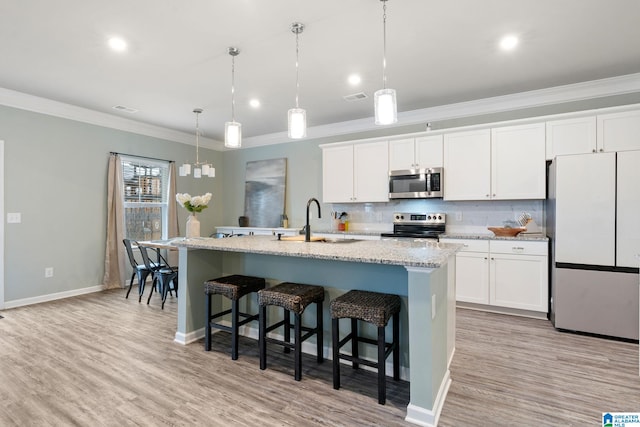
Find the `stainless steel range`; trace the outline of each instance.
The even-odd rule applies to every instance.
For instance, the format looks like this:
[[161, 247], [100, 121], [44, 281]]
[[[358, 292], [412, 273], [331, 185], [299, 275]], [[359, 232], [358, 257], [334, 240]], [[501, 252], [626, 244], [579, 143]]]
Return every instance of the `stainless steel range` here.
[[445, 232], [446, 224], [446, 215], [443, 213], [394, 213], [393, 227], [393, 233], [382, 233], [380, 237], [407, 238], [417, 238], [436, 239]]

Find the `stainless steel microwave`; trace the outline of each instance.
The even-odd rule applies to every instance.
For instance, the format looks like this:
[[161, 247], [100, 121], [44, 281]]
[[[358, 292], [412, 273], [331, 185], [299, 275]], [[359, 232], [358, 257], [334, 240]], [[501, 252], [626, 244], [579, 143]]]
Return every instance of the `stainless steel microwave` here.
[[405, 170], [397, 170], [389, 172], [389, 199], [434, 198], [443, 198], [443, 169], [438, 167], [436, 168], [413, 169]]

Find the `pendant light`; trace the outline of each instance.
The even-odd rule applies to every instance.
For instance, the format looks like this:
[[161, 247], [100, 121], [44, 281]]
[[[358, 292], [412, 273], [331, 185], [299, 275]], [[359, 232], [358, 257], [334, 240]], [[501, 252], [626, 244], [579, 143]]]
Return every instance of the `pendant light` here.
[[225, 147], [230, 148], [241, 148], [241, 133], [242, 131], [241, 124], [235, 121], [235, 97], [234, 99], [235, 90], [234, 86], [235, 80], [235, 57], [240, 54], [240, 50], [234, 47], [229, 47], [228, 52], [232, 59], [232, 67], [231, 69], [232, 73], [231, 96], [231, 113], [232, 117], [230, 122], [225, 122]]
[[397, 122], [397, 112], [396, 91], [386, 87], [386, 12], [386, 4], [387, 0], [381, 0], [383, 3], [383, 88], [374, 93], [374, 100], [375, 122], [376, 125], [389, 125]]
[[306, 137], [306, 111], [299, 107], [299, 35], [304, 29], [304, 24], [296, 22], [291, 25], [291, 30], [296, 36], [296, 106], [288, 111], [288, 137], [294, 139], [298, 139]]
[[[192, 111], [196, 114], [196, 161], [193, 165], [193, 178], [201, 178], [202, 176], [215, 177], [215, 169], [212, 165], [205, 163], [199, 163], [199, 137], [200, 133], [199, 128], [199, 114], [204, 111], [200, 108], [196, 108]], [[190, 175], [192, 170], [192, 165], [188, 163], [184, 163], [183, 165], [179, 167], [179, 176], [183, 176], [182, 177]]]

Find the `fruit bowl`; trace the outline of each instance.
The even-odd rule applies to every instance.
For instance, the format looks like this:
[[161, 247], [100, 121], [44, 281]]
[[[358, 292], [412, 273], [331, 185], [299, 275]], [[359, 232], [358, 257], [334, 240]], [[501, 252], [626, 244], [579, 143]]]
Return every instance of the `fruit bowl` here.
[[526, 231], [526, 227], [486, 227], [493, 232], [495, 236], [506, 237], [514, 237], [520, 233]]

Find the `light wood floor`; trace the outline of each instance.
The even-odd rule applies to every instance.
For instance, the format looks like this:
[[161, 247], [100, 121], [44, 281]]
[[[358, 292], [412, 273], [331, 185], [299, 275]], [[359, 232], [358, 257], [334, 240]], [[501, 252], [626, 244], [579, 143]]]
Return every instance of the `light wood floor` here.
[[[210, 426], [403, 426], [409, 390], [408, 383], [389, 380], [387, 406], [377, 405], [375, 373], [343, 369], [342, 389], [333, 391], [330, 361], [318, 366], [313, 356], [304, 356], [302, 382], [295, 382], [292, 377], [292, 358], [273, 348], [269, 354], [269, 369], [260, 372], [256, 341], [242, 338], [239, 361], [231, 361], [228, 352], [229, 334], [219, 333], [214, 336], [213, 352], [204, 352], [202, 341], [185, 346], [173, 343], [176, 303], [170, 296], [163, 312], [155, 296], [150, 306], [138, 303], [136, 298], [125, 300], [123, 291], [110, 291], [4, 311], [0, 324], [0, 426], [178, 426], [187, 425]], [[451, 368], [453, 381], [440, 420], [440, 426], [576, 426], [599, 425], [602, 411], [640, 411], [640, 383], [637, 345], [557, 332], [548, 322], [458, 309], [457, 351]]]

